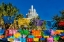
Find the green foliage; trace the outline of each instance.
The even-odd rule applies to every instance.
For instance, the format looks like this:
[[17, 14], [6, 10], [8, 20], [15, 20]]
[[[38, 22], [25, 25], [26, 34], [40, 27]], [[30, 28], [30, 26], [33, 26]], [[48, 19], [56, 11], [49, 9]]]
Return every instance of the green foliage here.
[[18, 12], [18, 9], [15, 7], [10, 3], [6, 4], [2, 3], [1, 6], [1, 7], [3, 11], [3, 15], [6, 16], [12, 16]]
[[39, 15], [37, 18], [38, 19], [40, 19]]
[[21, 14], [18, 14], [15, 18], [16, 20], [20, 18], [24, 18], [25, 17]]
[[44, 21], [42, 25], [42, 30], [45, 30], [46, 28], [46, 21]]
[[4, 3], [0, 4], [0, 22], [4, 19], [1, 17], [6, 16], [10, 16], [10, 18], [9, 18], [10, 20], [11, 16], [13, 16], [18, 13], [18, 9], [10, 3], [7, 4]]
[[53, 17], [53, 20], [57, 21], [64, 20], [64, 10], [63, 10], [61, 11], [60, 12], [60, 16], [56, 15]]
[[30, 20], [29, 26], [33, 29], [35, 28], [35, 25], [33, 24], [33, 20]]
[[64, 10], [60, 11], [60, 16], [57, 15], [53, 16], [53, 20], [56, 21], [55, 26], [53, 26], [58, 28], [56, 29], [64, 29], [63, 27], [59, 27], [58, 24], [60, 21], [64, 21]]

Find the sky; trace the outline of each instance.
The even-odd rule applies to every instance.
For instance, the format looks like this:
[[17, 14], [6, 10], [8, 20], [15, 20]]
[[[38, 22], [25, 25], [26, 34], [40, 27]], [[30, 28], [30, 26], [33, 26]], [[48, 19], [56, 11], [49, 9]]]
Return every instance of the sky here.
[[57, 14], [59, 15], [60, 13], [58, 12], [64, 10], [64, 0], [0, 0], [0, 5], [3, 1], [5, 3], [9, 3], [9, 2], [13, 4], [13, 6], [15, 6], [19, 9], [19, 13], [22, 13], [26, 18], [26, 13], [27, 15], [28, 11], [31, 7], [31, 5], [33, 5], [41, 19], [44, 20], [52, 20], [53, 16]]

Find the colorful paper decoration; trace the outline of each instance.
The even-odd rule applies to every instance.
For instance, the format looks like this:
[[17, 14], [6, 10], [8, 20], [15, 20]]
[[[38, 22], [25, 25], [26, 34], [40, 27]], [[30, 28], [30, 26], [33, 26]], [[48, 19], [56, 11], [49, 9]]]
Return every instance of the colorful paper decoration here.
[[23, 30], [23, 34], [25, 35], [29, 35], [29, 30]]
[[29, 25], [30, 21], [30, 19], [26, 18], [25, 18], [20, 19], [19, 17], [18, 22], [18, 24], [21, 25]]
[[63, 30], [55, 30], [61, 33], [62, 32], [64, 32]]
[[39, 40], [39, 38], [33, 38], [33, 41], [37, 41], [38, 42]]
[[21, 34], [18, 32], [14, 34], [14, 37], [17, 38], [21, 37]]
[[49, 30], [44, 30], [44, 35], [51, 35], [51, 31]]
[[33, 34], [36, 38], [36, 36], [41, 36], [41, 31], [39, 30], [32, 30], [32, 36]]
[[64, 36], [64, 33], [61, 33], [60, 36]]
[[18, 38], [15, 38], [13, 42], [20, 42], [22, 41]]
[[60, 32], [56, 31], [54, 32], [55, 36], [56, 34], [60, 34]]
[[54, 36], [54, 40], [57, 41], [59, 40], [60, 36]]
[[27, 38], [27, 42], [33, 42], [33, 38]]
[[64, 21], [61, 20], [58, 24], [60, 26], [64, 26]]
[[44, 38], [40, 38], [41, 41], [44, 41], [46, 39]]
[[53, 37], [54, 33], [54, 30], [51, 30], [51, 34]]
[[44, 36], [44, 38], [49, 38], [49, 36]]
[[33, 24], [35, 24], [37, 26], [42, 26], [43, 22], [43, 20], [41, 20], [35, 19], [34, 21], [33, 19]]
[[22, 29], [18, 32], [23, 35], [23, 33], [24, 33]]
[[22, 42], [26, 42], [26, 38], [22, 38]]
[[5, 35], [0, 35], [0, 39], [4, 38]]
[[15, 40], [12, 38], [8, 38], [8, 41], [13, 42]]
[[36, 38], [42, 38], [42, 36], [36, 36]]
[[5, 24], [8, 23], [9, 24], [14, 22], [14, 17], [4, 16], [3, 15], [3, 19]]
[[4, 29], [0, 29], [0, 35], [4, 34], [5, 30]]
[[60, 38], [64, 39], [64, 36], [63, 36]]
[[53, 42], [53, 37], [49, 37], [48, 39], [47, 37], [47, 42]]
[[34, 38], [34, 36], [32, 35], [28, 35], [28, 38]]
[[26, 38], [26, 35], [23, 35], [23, 38]]

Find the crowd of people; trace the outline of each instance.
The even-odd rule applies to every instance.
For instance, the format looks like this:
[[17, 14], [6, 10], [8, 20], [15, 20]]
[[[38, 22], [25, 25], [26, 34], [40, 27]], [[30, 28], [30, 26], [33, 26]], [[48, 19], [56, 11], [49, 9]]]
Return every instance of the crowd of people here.
[[48, 30], [50, 31], [49, 34], [50, 32], [49, 37], [44, 37], [44, 35], [43, 30], [33, 29], [30, 30], [25, 27], [17, 26], [12, 25], [6, 26], [5, 27], [1, 25], [0, 26], [0, 42], [64, 42], [64, 38], [62, 37], [61, 39], [60, 34], [58, 34], [54, 35], [54, 31], [52, 29]]

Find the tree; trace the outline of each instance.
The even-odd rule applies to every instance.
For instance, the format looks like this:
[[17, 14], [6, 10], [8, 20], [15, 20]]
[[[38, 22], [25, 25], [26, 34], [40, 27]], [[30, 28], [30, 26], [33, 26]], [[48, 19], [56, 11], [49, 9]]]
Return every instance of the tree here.
[[12, 16], [16, 14], [17, 12], [18, 14], [18, 9], [10, 3], [7, 4], [3, 3], [0, 5], [2, 12], [2, 14], [5, 16]]
[[54, 27], [57, 27], [57, 29], [61, 29], [64, 30], [64, 26], [59, 26], [59, 24], [62, 20], [64, 23], [64, 10], [60, 11], [61, 16], [60, 14], [60, 16], [57, 15], [53, 16], [53, 20], [56, 21], [54, 25]]
[[18, 25], [18, 19], [21, 18], [21, 19], [24, 18], [23, 14], [18, 14], [16, 15], [14, 20], [15, 20], [14, 24], [17, 25]]
[[0, 22], [3, 16], [9, 16], [9, 20], [12, 16], [14, 16], [18, 13], [18, 9], [10, 3], [7, 4], [3, 3], [0, 5]]
[[38, 19], [40, 19], [39, 15], [37, 18]]
[[15, 20], [18, 20], [20, 18], [24, 18], [23, 14], [18, 14], [15, 16]]
[[41, 28], [43, 29], [41, 30], [45, 30], [46, 28], [46, 21], [44, 21]]
[[32, 29], [37, 29], [37, 27], [34, 23], [35, 21], [34, 22], [35, 19], [34, 18], [30, 20], [29, 27]]
[[18, 14], [18, 9], [15, 7], [10, 3], [8, 4], [6, 4], [5, 8], [5, 12], [8, 13], [4, 15], [8, 16], [12, 16], [16, 14], [17, 12]]
[[2, 18], [4, 15], [3, 16], [4, 12], [4, 8], [5, 4], [3, 2], [0, 6], [0, 24], [2, 24], [3, 20], [3, 18]]

